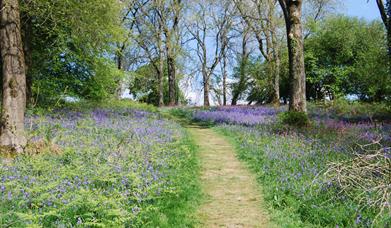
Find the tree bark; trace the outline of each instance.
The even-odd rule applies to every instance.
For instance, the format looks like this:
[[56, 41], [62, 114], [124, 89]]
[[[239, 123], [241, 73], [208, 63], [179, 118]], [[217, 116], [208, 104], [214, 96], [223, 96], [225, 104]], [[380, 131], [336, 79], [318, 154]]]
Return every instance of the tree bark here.
[[223, 58], [223, 105], [226, 106], [227, 104], [227, 68], [226, 70], [227, 64], [227, 59], [226, 54], [224, 51]]
[[[123, 59], [124, 53], [126, 46], [124, 42], [121, 46], [118, 46], [118, 49], [116, 54], [117, 68], [119, 70], [123, 70]], [[121, 99], [122, 93], [122, 83], [121, 79], [117, 79], [116, 82], [116, 87], [117, 85], [116, 92], [116, 97], [117, 99]]]
[[159, 58], [159, 69], [157, 73], [158, 73], [158, 106], [160, 107], [164, 106], [164, 92], [163, 94], [164, 87], [163, 83], [164, 71], [164, 60], [163, 51], [164, 51], [162, 43], [161, 30], [161, 26], [159, 26], [158, 40]]
[[303, 36], [301, 19], [302, 13], [302, 0], [279, 0], [279, 2], [283, 11], [286, 24], [287, 34], [289, 61], [290, 94], [289, 109], [290, 111], [307, 112], [306, 101], [306, 80], [304, 60], [304, 53]]
[[207, 57], [206, 38], [206, 27], [203, 28], [202, 45], [201, 44], [202, 52], [202, 71], [203, 79], [204, 99], [204, 105], [205, 107], [209, 107], [210, 105], [209, 95], [210, 89], [210, 74], [213, 72], [208, 72], [207, 61]]
[[175, 59], [172, 53], [172, 50], [171, 45], [169, 40], [166, 44], [167, 64], [168, 77], [169, 95], [168, 93], [169, 99], [169, 106], [175, 106], [176, 104], [176, 66]]
[[273, 71], [274, 75], [273, 80], [273, 99], [272, 103], [276, 106], [280, 106], [280, 93], [279, 89], [280, 81], [280, 67], [281, 65], [280, 58], [277, 53], [277, 56], [275, 56], [274, 63]]
[[22, 36], [24, 52], [25, 60], [26, 83], [26, 105], [28, 105], [33, 102], [33, 98], [32, 89], [33, 80], [31, 72], [31, 68], [33, 63], [32, 56], [32, 43], [33, 31], [31, 18], [27, 17], [29, 16], [24, 13], [21, 14], [22, 32]]
[[20, 14], [18, 0], [0, 0], [1, 17], [0, 20], [0, 40], [1, 54], [3, 62], [2, 73], [3, 71], [3, 95], [1, 115], [0, 138], [0, 145], [4, 148], [11, 150], [13, 152], [21, 152], [26, 144], [26, 140], [24, 132], [24, 118], [26, 103], [26, 88], [25, 63], [21, 33]]
[[391, 0], [387, 0], [386, 2], [387, 4], [385, 7], [383, 0], [376, 0], [377, 5], [383, 22], [385, 26], [387, 33], [387, 39], [388, 51], [388, 55], [389, 59], [388, 59], [390, 71], [391, 73], [391, 9], [388, 7], [391, 7]]
[[275, 15], [275, 1], [273, 0], [269, 0], [268, 3], [269, 10], [268, 13], [268, 21], [270, 29], [271, 44], [272, 46], [271, 50], [272, 54], [272, 59], [271, 59], [273, 67], [272, 71], [273, 77], [273, 98], [272, 102], [277, 108], [280, 104], [280, 94], [279, 89], [280, 73], [280, 69], [281, 65], [279, 49], [280, 49], [277, 36], [277, 32]]
[[209, 83], [209, 78], [208, 73], [203, 71], [203, 76], [204, 92], [204, 105], [205, 107], [209, 107], [210, 106], [209, 95], [210, 86]]
[[204, 105], [205, 107], [209, 107], [210, 105], [209, 97], [210, 85], [210, 80], [207, 65], [207, 50], [205, 44], [206, 40], [205, 39], [205, 32], [204, 30], [203, 43], [205, 45], [202, 45], [202, 58], [203, 56], [202, 67], [203, 84], [204, 94]]
[[163, 31], [165, 35], [166, 46], [167, 68], [168, 73], [169, 99], [169, 106], [178, 105], [179, 101], [177, 92], [176, 73], [176, 59], [175, 55], [176, 53], [176, 49], [175, 45], [177, 44], [177, 32], [179, 24], [181, 9], [182, 0], [176, 0], [172, 2], [172, 8], [174, 16], [173, 17], [172, 26], [169, 30], [166, 24], [166, 19], [162, 20]]

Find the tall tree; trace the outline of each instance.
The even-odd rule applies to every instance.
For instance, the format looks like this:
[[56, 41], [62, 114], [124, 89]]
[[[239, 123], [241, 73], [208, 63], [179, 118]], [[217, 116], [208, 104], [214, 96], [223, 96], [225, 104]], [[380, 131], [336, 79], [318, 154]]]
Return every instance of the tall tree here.
[[304, 52], [303, 31], [301, 19], [302, 15], [302, 8], [303, 0], [279, 0], [280, 5], [284, 14], [285, 21], [287, 33], [288, 52], [289, 58], [289, 71], [290, 89], [290, 93], [289, 110], [292, 111], [307, 112], [306, 103], [306, 80], [304, 60]]
[[161, 1], [155, 0], [149, 6], [147, 5], [140, 7], [142, 14], [138, 17], [137, 21], [136, 26], [138, 33], [135, 39], [136, 43], [142, 48], [146, 55], [149, 62], [155, 70], [157, 77], [156, 89], [158, 97], [157, 104], [159, 106], [163, 106], [164, 104], [163, 90], [164, 90], [163, 84], [164, 74], [164, 57], [163, 34], [163, 29], [162, 22], [158, 15], [162, 13], [164, 9]]
[[[219, 3], [211, 2], [207, 6], [204, 1], [199, 1], [194, 4], [195, 18], [191, 20], [188, 26], [188, 30], [192, 37], [196, 43], [196, 51], [201, 67], [201, 72], [203, 80], [204, 102], [204, 106], [210, 106], [210, 100], [209, 98], [210, 94], [211, 78], [216, 68], [221, 60], [223, 51], [221, 42], [222, 40], [221, 36], [223, 35], [230, 16], [228, 12], [221, 9]], [[214, 50], [211, 52], [207, 50]]]
[[14, 152], [21, 152], [26, 143], [26, 139], [24, 133], [24, 118], [26, 102], [26, 88], [25, 67], [25, 63], [21, 33], [20, 13], [18, 0], [0, 0], [1, 17], [0, 18], [0, 44], [2, 61], [3, 87], [3, 94], [1, 116], [0, 139], [0, 145]]
[[[227, 51], [224, 50], [222, 53], [222, 91], [223, 101], [222, 103], [225, 107], [227, 104], [227, 74], [228, 76], [227, 69]], [[223, 44], [224, 44], [225, 40], [224, 38]]]
[[272, 103], [279, 106], [280, 100], [280, 94], [279, 89], [281, 60], [280, 59], [280, 38], [278, 32], [278, 16], [276, 8], [276, 0], [256, 0], [246, 1], [234, 0], [235, 4], [241, 16], [253, 33], [258, 43], [258, 48], [264, 59], [267, 63], [268, 71], [271, 81], [270, 81], [273, 92], [272, 97]]
[[169, 90], [168, 97], [169, 95], [169, 105], [171, 106], [178, 105], [179, 101], [178, 97], [176, 73], [177, 69], [176, 64], [176, 58], [180, 48], [178, 34], [179, 24], [182, 16], [183, 6], [182, 0], [172, 0], [168, 1], [160, 0], [156, 0], [158, 5], [161, 10], [158, 10], [157, 12], [160, 19], [160, 25], [162, 29], [165, 39], [166, 56]]
[[232, 5], [230, 1], [222, 1], [223, 12], [229, 13], [232, 15], [226, 18], [227, 22], [223, 27], [220, 38], [222, 59], [221, 67], [222, 75], [222, 91], [223, 101], [222, 103], [224, 106], [227, 105], [227, 80], [228, 74], [227, 70], [228, 64], [228, 57], [230, 45], [230, 41], [232, 38], [229, 34], [233, 26], [233, 21], [232, 19], [234, 11], [232, 8]]
[[20, 0], [22, 39], [24, 40], [25, 58], [28, 69], [26, 69], [27, 91], [32, 86], [32, 94], [37, 103], [50, 103], [59, 101], [63, 95], [77, 96], [92, 99], [100, 99], [110, 97], [116, 93], [118, 79], [123, 77], [123, 72], [117, 70], [110, 54], [115, 54], [115, 44], [122, 41], [124, 32], [121, 25], [120, 15], [125, 3], [117, 0], [86, 0], [82, 1], [76, 0], [59, 1], [47, 0]]
[[376, 0], [379, 11], [383, 22], [385, 26], [387, 31], [388, 47], [389, 54], [389, 58], [390, 68], [391, 66], [391, 0], [386, 0], [386, 6], [383, 1], [384, 0]]
[[[141, 8], [145, 6], [150, 0], [139, 1], [133, 0], [128, 0], [123, 3], [124, 5], [121, 15], [120, 14], [121, 19], [120, 23], [127, 31], [125, 35], [122, 40], [116, 43], [117, 49], [115, 52], [115, 58], [118, 71], [119, 70], [124, 70], [124, 58], [126, 50], [133, 32], [133, 30], [137, 22], [137, 17]], [[117, 86], [116, 97], [119, 98], [122, 96], [122, 82], [121, 78], [116, 80]]]

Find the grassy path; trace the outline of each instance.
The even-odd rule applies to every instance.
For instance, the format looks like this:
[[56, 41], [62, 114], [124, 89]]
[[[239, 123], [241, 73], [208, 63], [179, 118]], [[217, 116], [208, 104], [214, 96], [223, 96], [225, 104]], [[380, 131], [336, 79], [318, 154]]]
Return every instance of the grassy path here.
[[203, 128], [196, 126], [190, 126], [189, 130], [199, 148], [199, 152], [201, 163], [201, 185], [206, 198], [202, 204], [197, 214], [201, 223], [200, 227], [270, 227], [269, 219], [266, 213], [262, 209], [262, 198], [257, 189], [255, 177], [242, 165], [236, 157], [233, 146], [222, 137], [209, 128]]

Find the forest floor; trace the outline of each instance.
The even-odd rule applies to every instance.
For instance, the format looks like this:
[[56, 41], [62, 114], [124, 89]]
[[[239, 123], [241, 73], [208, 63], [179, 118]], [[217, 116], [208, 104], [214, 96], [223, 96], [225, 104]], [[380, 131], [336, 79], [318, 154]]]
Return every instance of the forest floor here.
[[191, 124], [188, 128], [196, 143], [199, 148], [199, 154], [201, 162], [201, 186], [205, 197], [197, 213], [202, 228], [203, 227], [271, 227], [268, 215], [262, 207], [262, 197], [256, 182], [255, 176], [251, 174], [243, 164], [236, 158], [233, 146], [224, 138], [209, 128], [205, 128]]

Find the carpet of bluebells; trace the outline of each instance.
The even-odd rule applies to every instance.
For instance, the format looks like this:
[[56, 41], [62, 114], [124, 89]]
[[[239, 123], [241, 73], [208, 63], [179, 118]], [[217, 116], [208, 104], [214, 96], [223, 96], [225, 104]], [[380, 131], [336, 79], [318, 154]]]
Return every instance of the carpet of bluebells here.
[[104, 108], [96, 108], [86, 111], [60, 110], [48, 115], [28, 115], [26, 123], [30, 136], [29, 144], [38, 147], [39, 153], [32, 156], [19, 156], [12, 162], [0, 158], [0, 227], [12, 227], [37, 226], [41, 227], [106, 226], [114, 227], [125, 226], [149, 226], [171, 224], [171, 216], [175, 216], [183, 220], [185, 216], [169, 210], [171, 204], [181, 207], [185, 192], [195, 185], [196, 167], [192, 149], [185, 143], [186, 137], [185, 131], [176, 123], [160, 118], [158, 114], [129, 108], [116, 109]]
[[284, 109], [278, 109], [263, 107], [252, 106], [246, 108], [239, 106], [226, 106], [214, 108], [210, 110], [201, 110], [194, 112], [193, 117], [194, 120], [204, 122], [218, 123], [237, 124], [241, 125], [250, 126], [266, 123], [270, 123], [275, 121], [276, 114], [282, 111]]
[[[277, 116], [284, 108], [276, 109], [269, 107], [221, 107], [208, 110], [196, 111], [192, 114], [194, 120], [218, 123], [217, 130], [235, 139], [238, 147], [238, 156], [247, 162], [256, 173], [263, 187], [263, 191], [267, 201], [280, 215], [281, 223], [286, 226], [301, 227], [305, 226], [336, 227], [369, 227], [374, 224], [380, 227], [391, 225], [390, 211], [384, 211], [378, 216], [380, 208], [370, 207], [372, 197], [370, 192], [359, 192], [356, 194], [367, 194], [367, 202], [360, 202], [350, 195], [342, 194], [336, 183], [321, 177], [329, 163], [347, 160], [361, 150], [359, 145], [370, 143], [377, 139], [383, 146], [384, 155], [390, 163], [391, 153], [391, 124], [386, 122], [373, 124], [366, 121], [352, 122], [347, 119], [330, 115], [317, 109], [311, 109], [312, 126], [304, 129], [295, 129], [279, 125]], [[389, 209], [390, 198], [384, 206]]]

